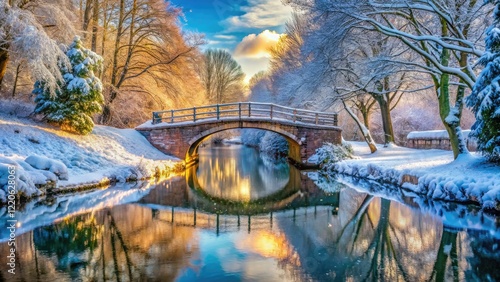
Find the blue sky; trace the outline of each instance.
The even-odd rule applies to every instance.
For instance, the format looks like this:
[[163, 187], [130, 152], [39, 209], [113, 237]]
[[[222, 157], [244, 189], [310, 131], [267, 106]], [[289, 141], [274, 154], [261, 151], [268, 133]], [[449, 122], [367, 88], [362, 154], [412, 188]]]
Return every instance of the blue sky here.
[[185, 20], [182, 19], [183, 29], [205, 33], [208, 44], [202, 48], [224, 48], [231, 52], [249, 77], [258, 71], [267, 69], [269, 58], [267, 50], [276, 43], [280, 35], [284, 30], [284, 26], [291, 14], [291, 8], [283, 5], [280, 0], [172, 0], [173, 4], [184, 9]]

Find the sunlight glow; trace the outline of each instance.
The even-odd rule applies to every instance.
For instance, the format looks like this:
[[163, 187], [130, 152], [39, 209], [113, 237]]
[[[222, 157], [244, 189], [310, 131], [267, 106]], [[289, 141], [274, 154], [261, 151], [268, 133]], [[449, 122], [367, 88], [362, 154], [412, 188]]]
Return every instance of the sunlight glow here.
[[273, 233], [269, 231], [262, 230], [251, 234], [251, 236], [247, 237], [239, 243], [237, 247], [240, 249], [248, 250], [252, 252], [260, 255], [267, 258], [274, 258], [282, 260], [287, 259], [291, 260], [295, 253], [289, 243], [285, 235]]

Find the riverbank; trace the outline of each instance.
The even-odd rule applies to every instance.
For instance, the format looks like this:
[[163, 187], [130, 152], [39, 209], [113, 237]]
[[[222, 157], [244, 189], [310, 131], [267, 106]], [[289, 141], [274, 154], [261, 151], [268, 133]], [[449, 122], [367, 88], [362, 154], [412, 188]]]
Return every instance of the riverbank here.
[[353, 148], [355, 158], [336, 162], [330, 162], [322, 165], [323, 171], [330, 175], [341, 174], [361, 178], [371, 181], [390, 184], [388, 187], [402, 188], [428, 198], [433, 199], [466, 203], [474, 203], [485, 209], [500, 212], [500, 166], [488, 163], [485, 158], [475, 153], [468, 156], [462, 156], [455, 160], [451, 151], [433, 149], [429, 150], [404, 148], [393, 145], [387, 147], [379, 146], [378, 151], [372, 154], [366, 144], [361, 142], [349, 142]]
[[22, 196], [28, 198], [49, 193], [59, 193], [98, 187], [107, 185], [111, 183], [141, 180], [168, 174], [179, 169], [182, 165], [182, 161], [162, 153], [155, 148], [139, 133], [133, 129], [121, 129], [105, 126], [96, 125], [92, 133], [86, 136], [69, 133], [52, 126], [26, 118], [21, 118], [0, 112], [0, 202], [6, 202], [8, 176], [12, 170], [8, 168], [14, 166], [17, 180], [16, 193]]

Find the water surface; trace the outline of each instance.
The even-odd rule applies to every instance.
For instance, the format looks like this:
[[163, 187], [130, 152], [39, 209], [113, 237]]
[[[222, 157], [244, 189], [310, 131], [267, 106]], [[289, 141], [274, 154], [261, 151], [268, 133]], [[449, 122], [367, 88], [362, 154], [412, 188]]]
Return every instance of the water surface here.
[[[199, 166], [186, 171], [186, 175], [165, 181], [147, 191], [142, 190], [123, 205], [118, 203], [98, 210], [55, 217], [55, 222], [29, 230], [17, 237], [18, 246], [17, 273], [14, 277], [5, 272], [5, 257], [2, 255], [2, 277], [10, 281], [294, 281], [364, 281], [368, 280], [399, 281], [500, 281], [499, 220], [467, 206], [426, 204], [418, 200], [405, 199], [403, 203], [369, 195], [337, 184], [327, 192], [317, 187], [307, 175], [285, 165], [274, 165], [262, 159], [253, 149], [239, 146], [202, 148]], [[58, 202], [49, 210], [43, 210], [49, 216], [62, 208], [62, 202]], [[0, 244], [0, 253], [5, 255], [8, 247], [5, 242]]]

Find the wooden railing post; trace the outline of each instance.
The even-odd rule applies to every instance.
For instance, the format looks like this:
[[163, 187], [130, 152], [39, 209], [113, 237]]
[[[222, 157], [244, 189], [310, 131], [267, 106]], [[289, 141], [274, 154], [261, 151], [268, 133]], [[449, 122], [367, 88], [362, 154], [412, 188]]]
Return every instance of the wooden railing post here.
[[238, 108], [239, 114], [238, 115], [240, 120], [241, 118], [241, 102], [238, 103]]
[[318, 122], [318, 113], [316, 113], [315, 116], [315, 123], [317, 126]]
[[334, 124], [334, 126], [337, 126], [338, 124], [338, 115], [337, 114], [333, 114]]
[[273, 117], [273, 104], [271, 104], [270, 109], [270, 118], [272, 121]]
[[297, 111], [295, 108], [293, 111], [293, 122], [296, 122], [297, 116], [296, 118], [297, 112]]
[[196, 107], [193, 107], [193, 122], [196, 122]]
[[248, 108], [248, 117], [251, 117], [251, 104], [249, 101]]
[[216, 106], [216, 112], [217, 120], [221, 119], [220, 118], [220, 107], [218, 103]]
[[171, 123], [174, 123], [174, 110], [171, 110]]

